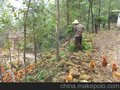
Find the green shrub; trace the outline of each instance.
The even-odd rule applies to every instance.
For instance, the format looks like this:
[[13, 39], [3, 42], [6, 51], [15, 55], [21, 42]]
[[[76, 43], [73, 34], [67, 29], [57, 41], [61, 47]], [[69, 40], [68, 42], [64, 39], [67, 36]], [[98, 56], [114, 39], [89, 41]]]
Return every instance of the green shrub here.
[[73, 26], [72, 25], [68, 25], [67, 29], [65, 33], [68, 34], [72, 33], [73, 32], [72, 28]]
[[65, 52], [61, 51], [60, 53], [60, 57], [61, 56], [65, 55]]
[[83, 42], [83, 50], [92, 50], [93, 48], [92, 44], [89, 42]]
[[93, 47], [91, 42], [90, 42], [93, 37], [91, 35], [85, 34], [83, 36], [82, 46], [83, 44], [83, 48], [84, 52], [86, 50], [93, 50]]
[[69, 44], [67, 47], [68, 51], [71, 52], [75, 51], [75, 49], [74, 44]]
[[66, 37], [67, 36], [71, 36], [71, 38], [74, 34], [73, 29], [72, 30], [73, 26], [72, 25], [68, 25], [67, 30], [65, 32]]

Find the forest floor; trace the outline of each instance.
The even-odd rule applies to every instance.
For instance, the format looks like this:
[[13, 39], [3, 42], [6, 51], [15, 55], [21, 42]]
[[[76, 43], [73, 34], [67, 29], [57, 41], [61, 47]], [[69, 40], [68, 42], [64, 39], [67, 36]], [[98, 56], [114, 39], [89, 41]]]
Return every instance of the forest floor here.
[[[92, 43], [93, 47], [93, 50], [91, 51], [85, 50], [87, 51], [81, 52], [83, 51], [74, 52], [70, 52], [66, 49], [67, 45], [68, 44], [62, 44], [60, 48], [60, 61], [56, 61], [56, 54], [55, 50], [51, 50], [50, 52], [45, 52], [43, 55], [43, 60], [38, 60], [37, 67], [37, 69], [33, 68], [32, 67], [33, 71], [31, 68], [28, 68], [30, 70], [31, 70], [30, 73], [28, 74], [27, 81], [30, 82], [67, 82], [66, 80], [66, 76], [68, 76], [69, 72], [72, 72], [73, 76], [73, 79], [69, 82], [120, 82], [120, 77], [118, 78], [113, 77], [112, 74], [112, 65], [113, 63], [117, 64], [118, 68], [118, 72], [120, 73], [120, 35], [120, 31], [116, 30], [114, 31], [102, 31], [96, 34], [89, 34], [88, 32], [87, 36], [88, 40], [87, 41]], [[106, 68], [104, 70], [101, 66], [101, 61], [102, 55], [106, 55], [108, 64]], [[91, 70], [89, 67], [90, 60], [95, 60], [96, 64], [96, 66], [94, 70]], [[30, 60], [34, 60], [34, 56], [31, 54], [27, 54], [28, 57], [32, 59]], [[19, 71], [24, 68], [23, 67], [23, 65], [21, 69], [20, 67], [18, 70]], [[22, 73], [21, 77], [18, 78], [23, 78], [24, 74]], [[71, 39], [70, 43], [73, 43], [73, 39]], [[24, 79], [19, 79], [18, 82], [21, 80], [24, 81]], [[14, 70], [14, 74], [15, 74], [17, 70]], [[14, 63], [15, 66], [19, 65]], [[36, 72], [36, 73], [34, 72], [35, 70]], [[31, 66], [33, 67], [35, 66]], [[32, 72], [32, 75], [31, 73]], [[16, 76], [17, 78], [17, 75]]]
[[[53, 51], [50, 52], [45, 54], [47, 59], [45, 61], [43, 65], [44, 68], [41, 69], [41, 74], [43, 77], [40, 81], [45, 82], [67, 82], [66, 79], [66, 75], [67, 77], [70, 71], [71, 72], [73, 76], [73, 78], [71, 81], [67, 81], [70, 82], [120, 82], [120, 77], [118, 78], [112, 76], [112, 65], [113, 63], [117, 64], [118, 68], [118, 73], [120, 73], [120, 52], [120, 31], [102, 31], [97, 34], [88, 34], [88, 38], [89, 36], [88, 42], [91, 42], [94, 47], [93, 51], [87, 51], [87, 50], [84, 52], [79, 51], [77, 52], [73, 52], [71, 53], [66, 50], [66, 47], [61, 47], [60, 50], [60, 57], [61, 55], [60, 61], [56, 62], [55, 59], [55, 54], [57, 54]], [[102, 55], [106, 55], [108, 64], [106, 68], [105, 69], [101, 67], [101, 63]], [[95, 60], [96, 64], [96, 66], [94, 70], [92, 71], [89, 67], [90, 60]], [[39, 76], [37, 74], [32, 76], [32, 81], [39, 82]], [[70, 43], [74, 43], [72, 39]], [[64, 45], [65, 44], [61, 45], [64, 46]], [[92, 40], [91, 38], [92, 36]]]
[[[73, 71], [71, 72], [75, 74], [75, 76], [79, 75], [77, 76], [79, 77], [75, 77], [72, 82], [120, 82], [120, 78], [116, 78], [112, 76], [112, 65], [113, 63], [117, 64], [118, 68], [118, 72], [120, 73], [120, 66], [119, 68], [120, 64], [120, 31], [102, 31], [95, 35], [95, 36], [92, 42], [94, 46], [94, 52], [86, 52], [86, 53], [80, 52], [74, 52], [71, 57], [72, 59], [68, 61], [68, 66], [67, 64], [63, 66], [63, 71], [58, 73], [58, 75], [56, 75], [55, 81], [58, 81], [59, 83], [59, 79], [61, 82], [64, 82], [64, 78], [66, 77], [66, 68], [69, 71]], [[107, 60], [108, 64], [106, 68], [104, 70], [101, 66], [101, 60], [102, 55], [106, 55], [107, 56]], [[97, 64], [94, 70], [95, 71], [91, 71], [89, 68], [89, 61], [93, 59], [94, 61], [95, 59], [96, 64]], [[86, 60], [89, 60], [87, 61], [84, 60], [85, 58], [80, 61], [79, 57], [77, 60], [77, 56], [78, 57], [82, 55], [82, 53], [85, 55], [86, 55]]]

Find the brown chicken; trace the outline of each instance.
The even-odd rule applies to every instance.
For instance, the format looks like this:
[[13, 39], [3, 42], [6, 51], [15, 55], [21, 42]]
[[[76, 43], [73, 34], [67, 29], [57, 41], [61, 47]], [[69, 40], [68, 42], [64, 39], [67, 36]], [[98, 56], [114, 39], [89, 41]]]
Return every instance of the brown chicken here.
[[104, 74], [105, 72], [105, 68], [106, 68], [108, 63], [105, 55], [104, 57], [103, 55], [102, 60], [102, 64], [101, 62], [103, 69]]
[[104, 57], [103, 55], [102, 60], [102, 67], [106, 67], [108, 63], [105, 55]]
[[67, 77], [66, 75], [65, 81], [66, 79], [66, 82], [71, 82], [73, 79], [73, 77], [71, 73], [69, 73]]
[[112, 72], [118, 71], [117, 70], [118, 68], [116, 64], [112, 64]]
[[112, 72], [112, 76], [115, 78], [120, 80], [120, 73], [115, 71], [116, 72]]
[[4, 66], [0, 66], [2, 74], [3, 73], [5, 73], [5, 69]]
[[94, 69], [96, 65], [96, 64], [94, 60], [91, 60], [89, 64], [89, 67], [92, 69]]

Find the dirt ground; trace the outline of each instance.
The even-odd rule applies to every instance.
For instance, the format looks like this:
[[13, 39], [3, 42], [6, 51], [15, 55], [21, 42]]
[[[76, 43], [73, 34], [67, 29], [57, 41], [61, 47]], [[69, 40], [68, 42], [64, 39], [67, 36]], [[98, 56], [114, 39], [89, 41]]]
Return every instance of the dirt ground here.
[[[120, 66], [119, 68], [120, 64], [120, 31], [103, 31], [99, 32], [99, 33], [95, 35], [95, 37], [93, 41], [94, 46], [96, 47], [96, 51], [95, 52], [91, 54], [91, 56], [89, 60], [92, 59], [94, 59], [97, 65], [96, 66], [94, 70], [95, 71], [91, 71], [88, 66], [89, 66], [89, 62], [80, 62], [80, 60], [76, 58], [78, 57], [76, 56], [81, 56], [82, 54], [81, 52], [73, 53], [74, 54], [71, 60], [69, 60], [67, 61], [73, 63], [70, 65], [66, 65], [68, 64], [63, 65], [63, 70], [56, 75], [53, 80], [55, 82], [64, 82], [64, 79], [66, 75], [66, 70], [68, 70], [69, 68], [69, 70], [74, 68], [73, 73], [79, 74], [79, 77], [75, 78], [74, 78], [72, 82], [120, 82], [120, 79], [116, 78], [115, 79], [112, 75], [112, 65], [113, 63], [117, 64], [118, 68], [118, 72], [120, 73]], [[106, 68], [105, 69], [101, 67], [101, 57], [102, 55], [106, 55], [107, 56], [107, 60], [108, 64]]]

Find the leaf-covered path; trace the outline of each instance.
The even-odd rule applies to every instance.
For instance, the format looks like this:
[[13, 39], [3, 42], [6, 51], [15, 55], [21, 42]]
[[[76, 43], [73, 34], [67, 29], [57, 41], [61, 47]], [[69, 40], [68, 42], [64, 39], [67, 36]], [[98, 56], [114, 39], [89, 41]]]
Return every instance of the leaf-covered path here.
[[[93, 42], [92, 40], [92, 42], [94, 46], [95, 47], [94, 52], [85, 52], [87, 53], [79, 52], [75, 52], [71, 54], [71, 60], [66, 61], [66, 63], [63, 59], [63, 62], [65, 62], [62, 66], [62, 71], [57, 74], [54, 78], [53, 81], [56, 82], [64, 82], [64, 80], [68, 74], [68, 72], [66, 75], [66, 72], [71, 71], [77, 76], [78, 74], [78, 77], [73, 78], [73, 81], [71, 82], [120, 82], [120, 79], [116, 78], [112, 76], [112, 65], [113, 63], [117, 64], [118, 68], [118, 71], [116, 72], [120, 73], [120, 41], [120, 31], [102, 31], [95, 35]], [[107, 56], [107, 60], [108, 64], [105, 70], [101, 67], [101, 63], [102, 55], [106, 55]], [[89, 68], [89, 61], [93, 59], [96, 63], [97, 64], [93, 72]]]
[[[112, 77], [112, 65], [113, 63], [117, 64], [118, 68], [118, 72], [120, 73], [120, 66], [119, 68], [120, 64], [120, 31], [107, 31], [105, 32], [101, 32], [97, 35], [96, 36], [95, 40], [94, 41], [96, 46], [98, 50], [95, 54], [94, 57], [95, 55], [98, 59], [98, 63], [101, 62], [101, 55], [105, 54], [107, 57], [108, 65], [105, 71], [105, 73], [101, 72], [100, 71], [100, 75], [104, 76], [106, 76], [102, 78], [103, 80], [101, 81], [110, 82], [114, 82], [118, 81], [119, 82], [120, 80], [116, 79]], [[100, 78], [97, 79], [100, 80]]]

